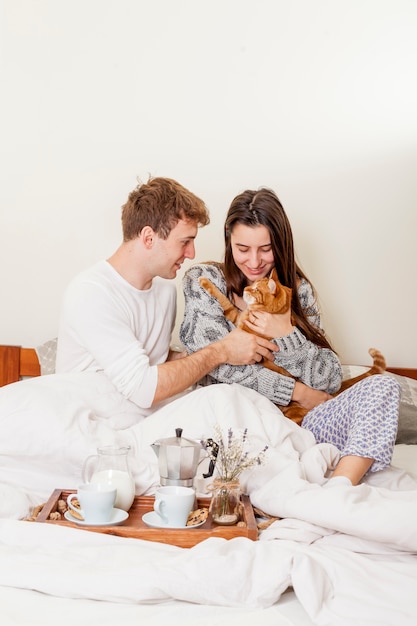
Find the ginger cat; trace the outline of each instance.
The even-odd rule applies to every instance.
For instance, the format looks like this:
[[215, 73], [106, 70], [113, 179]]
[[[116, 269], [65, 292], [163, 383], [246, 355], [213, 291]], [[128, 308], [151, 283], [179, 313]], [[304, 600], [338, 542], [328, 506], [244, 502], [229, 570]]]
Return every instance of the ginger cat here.
[[[258, 280], [244, 289], [243, 297], [247, 305], [247, 309], [241, 311], [208, 279], [204, 277], [199, 278], [200, 285], [211, 295], [217, 299], [222, 307], [226, 318], [237, 327], [249, 332], [254, 332], [243, 323], [248, 319], [251, 310], [259, 310], [271, 313], [284, 313], [290, 309], [292, 290], [280, 284], [274, 268], [269, 276]], [[371, 375], [384, 373], [386, 369], [385, 357], [377, 350], [372, 348], [368, 351], [374, 361], [370, 369], [362, 374], [350, 379], [343, 380], [340, 389], [331, 397], [334, 397], [364, 378]], [[284, 415], [300, 425], [308, 410], [304, 408], [295, 401], [291, 401], [288, 406], [278, 406]], [[274, 363], [263, 359], [262, 364], [271, 370], [291, 378], [296, 378], [285, 369]], [[265, 338], [272, 339], [270, 336]]]

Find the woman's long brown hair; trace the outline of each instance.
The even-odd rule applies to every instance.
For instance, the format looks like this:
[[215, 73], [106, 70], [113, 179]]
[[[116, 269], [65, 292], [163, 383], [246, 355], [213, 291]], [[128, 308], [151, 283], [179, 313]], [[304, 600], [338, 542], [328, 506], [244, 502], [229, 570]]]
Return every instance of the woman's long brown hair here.
[[299, 298], [297, 285], [300, 278], [306, 279], [310, 284], [315, 295], [315, 288], [296, 262], [292, 230], [287, 216], [281, 203], [276, 195], [272, 190], [263, 187], [257, 191], [247, 190], [235, 197], [230, 206], [224, 226], [225, 247], [224, 272], [229, 298], [234, 293], [241, 296], [248, 283], [247, 279], [236, 265], [233, 256], [231, 242], [231, 235], [235, 224], [241, 224], [251, 227], [262, 225], [266, 227], [270, 234], [275, 266], [279, 280], [283, 285], [292, 288], [292, 313], [296, 326], [303, 332], [307, 339], [319, 346], [325, 348], [333, 349], [323, 332], [311, 323], [303, 309]]

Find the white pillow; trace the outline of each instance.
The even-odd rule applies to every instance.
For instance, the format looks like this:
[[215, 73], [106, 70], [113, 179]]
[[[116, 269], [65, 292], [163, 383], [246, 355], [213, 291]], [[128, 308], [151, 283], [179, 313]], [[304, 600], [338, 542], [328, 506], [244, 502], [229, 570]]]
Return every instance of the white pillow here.
[[57, 338], [53, 338], [55, 339], [50, 340], [39, 346], [35, 348], [39, 361], [42, 375], [55, 374], [56, 353], [57, 349]]

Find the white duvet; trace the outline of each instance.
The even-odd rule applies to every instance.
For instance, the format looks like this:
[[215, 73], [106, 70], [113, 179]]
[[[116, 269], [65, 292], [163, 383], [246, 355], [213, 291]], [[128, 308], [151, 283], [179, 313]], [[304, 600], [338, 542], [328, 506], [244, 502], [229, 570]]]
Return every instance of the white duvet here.
[[[313, 624], [333, 626], [377, 624], [381, 626], [414, 625], [417, 621], [417, 480], [393, 468], [373, 475], [360, 487], [322, 487], [327, 471], [337, 461], [338, 451], [331, 445], [315, 445], [312, 435], [285, 419], [269, 401], [254, 392], [235, 385], [218, 385], [193, 391], [160, 409], [138, 424], [133, 405], [123, 399], [100, 373], [45, 376], [0, 389], [0, 562], [0, 582], [2, 586], [36, 590], [58, 597], [85, 598], [130, 603], [160, 602], [174, 599], [213, 606], [258, 608], [273, 606], [291, 584]], [[172, 435], [176, 427], [182, 427], [186, 437], [199, 438], [210, 435], [214, 423], [237, 430], [247, 426], [255, 453], [268, 443], [268, 462], [243, 478], [253, 503], [269, 513], [283, 518], [264, 531], [257, 543], [240, 537], [232, 540], [210, 539], [190, 549], [102, 535], [69, 528], [18, 521], [29, 512], [30, 505], [45, 501], [54, 488], [75, 488], [81, 480], [82, 461], [100, 445], [108, 443], [126, 444], [132, 447], [131, 462], [138, 493], [152, 492], [158, 481], [157, 460], [149, 444], [159, 437]]]

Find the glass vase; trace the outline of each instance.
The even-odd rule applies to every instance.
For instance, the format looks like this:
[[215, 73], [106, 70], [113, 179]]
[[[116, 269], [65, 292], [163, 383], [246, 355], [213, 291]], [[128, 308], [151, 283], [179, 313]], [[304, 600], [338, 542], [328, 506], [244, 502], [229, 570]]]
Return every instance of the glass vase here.
[[239, 521], [241, 508], [240, 499], [240, 486], [238, 481], [228, 482], [217, 480], [214, 481], [212, 498], [210, 505], [210, 512], [213, 520], [216, 524], [223, 525], [234, 525]]

